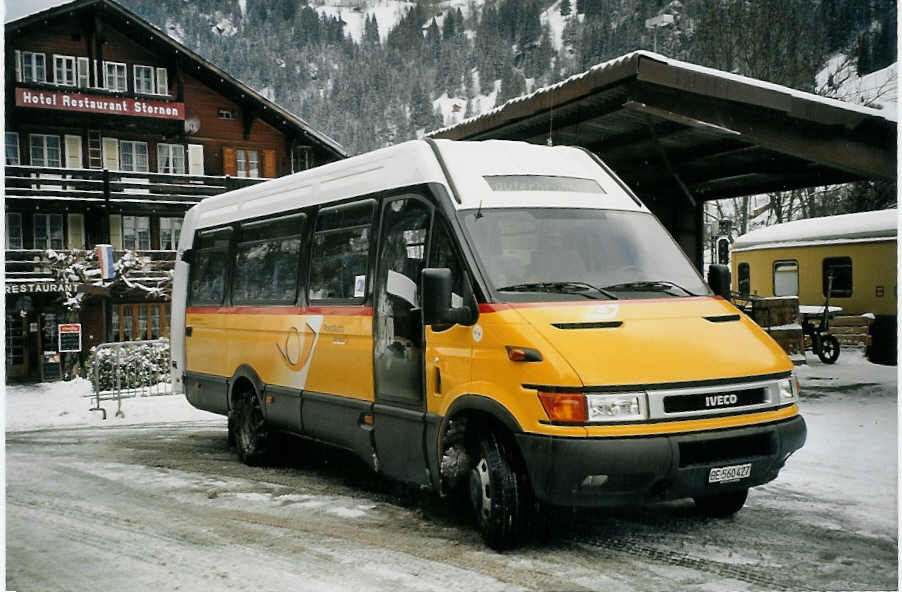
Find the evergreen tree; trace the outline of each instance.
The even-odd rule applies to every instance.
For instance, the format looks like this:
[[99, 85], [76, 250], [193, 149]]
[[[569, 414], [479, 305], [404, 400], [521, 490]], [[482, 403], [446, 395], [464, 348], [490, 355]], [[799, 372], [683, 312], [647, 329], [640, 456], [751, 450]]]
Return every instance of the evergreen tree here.
[[560, 7], [560, 14], [563, 16], [567, 16], [571, 15], [572, 9], [570, 0], [561, 0]]

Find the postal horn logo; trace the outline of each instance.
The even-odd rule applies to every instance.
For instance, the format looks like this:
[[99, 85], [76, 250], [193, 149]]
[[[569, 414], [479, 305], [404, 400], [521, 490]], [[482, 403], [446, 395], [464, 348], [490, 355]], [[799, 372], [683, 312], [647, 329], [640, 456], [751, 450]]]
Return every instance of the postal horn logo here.
[[301, 329], [293, 326], [286, 332], [283, 342], [275, 344], [283, 360], [288, 367], [296, 371], [300, 370], [308, 364], [313, 353], [314, 349], [315, 338], [317, 337], [318, 331], [310, 322], [306, 322]]

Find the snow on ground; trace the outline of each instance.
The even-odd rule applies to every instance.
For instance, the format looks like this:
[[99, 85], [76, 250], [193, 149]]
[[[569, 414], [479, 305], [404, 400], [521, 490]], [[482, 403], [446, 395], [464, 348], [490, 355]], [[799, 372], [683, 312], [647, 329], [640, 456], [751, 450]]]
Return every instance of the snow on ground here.
[[[760, 489], [794, 493], [793, 501], [784, 506], [773, 501], [777, 496], [770, 498], [759, 493], [754, 500], [765, 505], [772, 503], [784, 510], [812, 513], [811, 519], [836, 528], [853, 528], [864, 533], [893, 538], [897, 536], [898, 463], [897, 424], [897, 367], [872, 364], [857, 350], [843, 350], [835, 365], [822, 364], [815, 356], [807, 355], [807, 364], [795, 367], [802, 386], [801, 410], [809, 429], [805, 446], [791, 457], [777, 480]], [[811, 499], [818, 499], [827, 504], [811, 506]]]
[[898, 63], [862, 76], [858, 76], [856, 61], [843, 54], [836, 54], [830, 58], [825, 66], [816, 76], [816, 86], [818, 93], [854, 103], [871, 106], [896, 112], [898, 99]]
[[346, 23], [344, 30], [357, 44], [361, 41], [366, 19], [375, 14], [378, 25], [381, 40], [385, 41], [389, 32], [415, 3], [411, 2], [402, 2], [395, 0], [371, 0], [364, 2], [357, 0], [332, 0], [325, 4], [312, 6], [318, 14], [339, 17]]
[[93, 405], [91, 382], [82, 377], [69, 382], [64, 381], [39, 383], [27, 385], [6, 385], [6, 428], [7, 432], [67, 426], [106, 426], [205, 420], [226, 422], [224, 417], [196, 409], [189, 404], [184, 395], [168, 395], [122, 399], [123, 418], [114, 417], [118, 406], [115, 401], [102, 401], [102, 405], [107, 411], [107, 419], [103, 420], [100, 411], [88, 411]]
[[434, 111], [438, 111], [442, 116], [444, 126], [453, 125], [463, 120], [466, 112], [467, 98], [451, 97], [444, 93], [432, 102]]
[[[562, 44], [563, 31], [567, 21], [567, 17], [562, 16], [560, 12], [560, 0], [557, 1], [540, 14], [540, 18], [542, 25], [548, 25], [553, 46], [558, 53], [561, 50]], [[573, 1], [570, 6], [573, 6], [571, 15], [576, 14], [575, 4]]]

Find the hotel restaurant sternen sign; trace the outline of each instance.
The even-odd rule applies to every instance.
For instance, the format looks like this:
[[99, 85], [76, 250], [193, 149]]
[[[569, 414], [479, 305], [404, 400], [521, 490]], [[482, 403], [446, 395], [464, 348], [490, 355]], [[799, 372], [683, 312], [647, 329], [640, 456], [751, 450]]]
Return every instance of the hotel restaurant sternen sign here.
[[128, 98], [123, 97], [94, 95], [16, 88], [16, 106], [84, 112], [89, 113], [132, 116], [182, 120], [186, 119], [184, 102], [176, 102]]

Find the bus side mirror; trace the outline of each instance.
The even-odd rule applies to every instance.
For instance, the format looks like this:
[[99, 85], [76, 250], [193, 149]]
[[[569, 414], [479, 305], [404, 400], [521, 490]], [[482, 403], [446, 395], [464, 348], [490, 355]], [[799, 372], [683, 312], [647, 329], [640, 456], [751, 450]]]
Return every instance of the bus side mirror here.
[[731, 273], [729, 267], [725, 265], [715, 264], [709, 265], [708, 276], [708, 283], [715, 295], [720, 296], [727, 300], [731, 299]]
[[190, 248], [181, 253], [181, 261], [191, 265], [194, 255], [194, 249]]
[[423, 319], [424, 325], [429, 325], [441, 330], [458, 323], [467, 324], [472, 320], [473, 314], [466, 301], [462, 307], [452, 307], [452, 287], [453, 283], [451, 270], [447, 268], [425, 268], [422, 272], [422, 301]]

